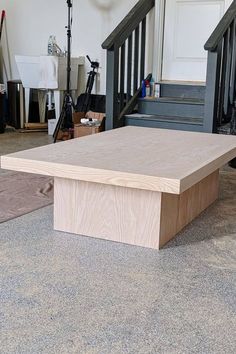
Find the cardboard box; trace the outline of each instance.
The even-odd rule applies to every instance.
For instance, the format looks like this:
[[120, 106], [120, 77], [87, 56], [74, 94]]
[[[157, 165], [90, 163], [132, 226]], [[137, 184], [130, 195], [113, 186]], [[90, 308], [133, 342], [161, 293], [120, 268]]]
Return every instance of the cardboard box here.
[[61, 140], [64, 141], [68, 140], [73, 139], [73, 131], [71, 128], [70, 130], [66, 131], [68, 130], [65, 131], [59, 130], [57, 138], [57, 140]]
[[81, 123], [81, 119], [84, 118], [85, 118], [85, 113], [83, 112], [74, 112], [73, 115], [73, 122], [75, 126], [75, 124], [79, 124]]
[[[85, 116], [83, 112], [76, 112], [73, 114], [74, 128], [74, 138], [77, 138], [102, 132], [105, 128], [105, 114], [96, 112], [89, 111]], [[101, 122], [100, 126], [91, 126], [85, 125], [80, 123], [81, 118], [88, 118], [97, 119]]]
[[103, 121], [105, 117], [105, 113], [100, 113], [92, 111], [88, 111], [86, 114], [83, 112], [74, 112], [73, 115], [73, 123], [76, 124], [80, 124], [82, 118], [88, 118], [97, 119], [101, 121]]

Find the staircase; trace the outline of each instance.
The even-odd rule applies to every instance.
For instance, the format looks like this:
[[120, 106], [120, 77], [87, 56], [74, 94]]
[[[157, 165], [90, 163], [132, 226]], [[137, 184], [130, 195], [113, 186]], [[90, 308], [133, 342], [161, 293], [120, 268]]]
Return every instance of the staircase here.
[[213, 133], [226, 132], [230, 134], [236, 134], [236, 0], [234, 0], [206, 43], [204, 47], [208, 54], [206, 85], [191, 83], [161, 82], [161, 98], [140, 98], [142, 81], [145, 77], [145, 64], [148, 54], [146, 25], [148, 16], [155, 6], [155, 0], [140, 0], [101, 46], [107, 51], [107, 81], [106, 104], [106, 130], [128, 125], [162, 128]]
[[138, 113], [125, 115], [125, 125], [129, 125], [159, 128], [163, 128], [181, 130], [200, 131], [204, 131], [204, 109], [205, 85], [178, 84], [174, 83], [160, 83], [161, 89], [161, 98], [139, 98], [138, 103]]

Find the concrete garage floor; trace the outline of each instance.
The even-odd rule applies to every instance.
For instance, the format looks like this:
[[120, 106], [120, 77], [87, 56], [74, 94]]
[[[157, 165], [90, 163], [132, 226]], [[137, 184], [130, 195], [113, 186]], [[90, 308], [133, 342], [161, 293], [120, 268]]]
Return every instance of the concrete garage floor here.
[[[220, 199], [191, 224], [163, 249], [159, 252], [152, 250], [52, 231], [52, 207], [45, 208], [6, 223], [0, 224], [0, 353], [40, 353], [51, 354], [58, 353], [119, 354], [126, 353], [141, 354], [152, 353], [175, 354], [179, 353], [232, 354], [236, 351], [236, 171], [228, 168], [222, 172]], [[44, 134], [38, 137], [35, 133], [25, 135], [19, 144], [18, 136], [9, 137], [11, 151], [47, 143], [48, 137]], [[6, 134], [0, 137], [0, 151], [10, 152], [7, 147], [8, 139]]]
[[[22, 133], [10, 127], [6, 127], [6, 131], [4, 134], [0, 134], [0, 156], [3, 155], [13, 153], [17, 151], [25, 150], [28, 149], [52, 143], [53, 138], [46, 133], [44, 132], [28, 132]], [[2, 173], [6, 173], [6, 171], [0, 169], [0, 174]]]
[[46, 133], [44, 132], [26, 132], [22, 133], [10, 127], [6, 127], [6, 131], [4, 134], [0, 134], [0, 155], [2, 155], [16, 152], [17, 151], [28, 149], [52, 143], [53, 138]]

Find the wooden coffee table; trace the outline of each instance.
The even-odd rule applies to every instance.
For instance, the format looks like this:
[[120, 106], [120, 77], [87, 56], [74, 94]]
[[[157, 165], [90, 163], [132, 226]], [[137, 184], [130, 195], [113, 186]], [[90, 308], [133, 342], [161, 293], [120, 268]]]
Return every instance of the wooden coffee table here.
[[95, 135], [50, 145], [8, 155], [2, 157], [2, 168], [6, 169], [53, 176], [55, 181], [54, 200], [54, 228], [57, 230], [109, 240], [158, 249], [170, 240], [186, 225], [218, 198], [219, 168], [236, 156], [236, 137], [201, 133], [134, 127], [125, 127]]

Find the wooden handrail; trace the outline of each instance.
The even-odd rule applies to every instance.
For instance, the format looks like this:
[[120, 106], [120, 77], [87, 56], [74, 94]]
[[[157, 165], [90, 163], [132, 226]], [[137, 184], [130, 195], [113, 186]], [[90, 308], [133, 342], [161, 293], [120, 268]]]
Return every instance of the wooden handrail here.
[[155, 0], [139, 0], [133, 8], [104, 42], [102, 46], [107, 52], [107, 74], [106, 97], [106, 128], [107, 130], [119, 127], [123, 125], [123, 115], [131, 111], [136, 106], [140, 91], [140, 86], [145, 74], [146, 49], [147, 30], [146, 32], [147, 22], [147, 17], [149, 13], [155, 5]]
[[[226, 129], [226, 125], [231, 121], [232, 123], [234, 118], [233, 112], [236, 99], [235, 89], [236, 77], [236, 0], [234, 0], [214, 31], [206, 43], [204, 47], [208, 52], [208, 58], [206, 84], [205, 109], [205, 126], [204, 131], [209, 132], [218, 132], [222, 129]], [[235, 134], [232, 124], [227, 128], [229, 133]]]
[[222, 39], [227, 30], [236, 16], [236, 0], [234, 0], [225, 14], [207, 41], [204, 47], [206, 51], [214, 51], [216, 50], [219, 43]]
[[155, 0], [140, 0], [131, 10], [128, 14], [107, 38], [102, 44], [102, 48], [107, 50], [111, 49], [114, 45], [115, 44], [122, 44], [124, 41], [135, 29], [146, 16], [149, 12], [155, 5]]

